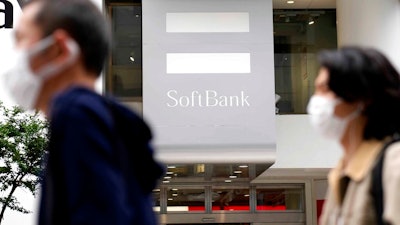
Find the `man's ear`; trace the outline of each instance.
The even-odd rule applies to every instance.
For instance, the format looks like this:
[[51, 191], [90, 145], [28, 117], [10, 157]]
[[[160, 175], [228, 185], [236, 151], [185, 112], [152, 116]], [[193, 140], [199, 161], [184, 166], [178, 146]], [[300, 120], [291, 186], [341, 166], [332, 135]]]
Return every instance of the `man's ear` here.
[[49, 76], [54, 75], [62, 71], [70, 66], [79, 59], [80, 53], [80, 49], [78, 45], [71, 36], [70, 37], [66, 31], [60, 29], [55, 31], [48, 37], [52, 42], [47, 48], [32, 58], [31, 63], [31, 67], [34, 72], [40, 74], [44, 78]]
[[60, 29], [53, 31], [54, 41], [55, 39], [55, 44], [58, 49], [58, 54], [56, 58], [55, 58], [53, 62], [57, 64], [60, 63], [65, 63], [69, 64], [70, 61], [75, 61], [77, 58], [79, 54], [79, 47], [72, 37], [64, 30]]

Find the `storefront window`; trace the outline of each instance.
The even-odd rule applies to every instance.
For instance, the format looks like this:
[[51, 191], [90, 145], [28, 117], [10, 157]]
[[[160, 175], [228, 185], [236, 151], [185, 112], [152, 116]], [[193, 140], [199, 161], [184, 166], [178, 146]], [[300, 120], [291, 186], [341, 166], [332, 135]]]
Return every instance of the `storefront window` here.
[[206, 196], [205, 193], [205, 189], [198, 189], [176, 188], [171, 188], [173, 187], [167, 189], [167, 212], [205, 212], [205, 200]]
[[213, 200], [212, 201], [212, 211], [248, 211], [250, 210], [249, 189], [239, 188], [216, 188], [212, 190], [212, 196], [214, 196]]
[[223, 180], [226, 182], [230, 182], [243, 178], [249, 178], [249, 166], [246, 164], [233, 164], [221, 165], [215, 164], [211, 166], [213, 166], [212, 175], [212, 179], [215, 180]]
[[154, 189], [152, 194], [153, 200], [153, 210], [156, 212], [160, 212], [161, 210], [161, 189], [157, 188], [155, 189]]
[[274, 10], [274, 32], [275, 88], [277, 104], [276, 114], [301, 114], [306, 112], [306, 107], [309, 98], [312, 94], [314, 90], [314, 80], [318, 72], [317, 53], [323, 49], [332, 49], [337, 48], [336, 10]]
[[257, 192], [257, 208], [256, 206], [257, 211], [275, 210], [282, 211], [291, 210], [304, 211], [304, 194], [303, 192], [304, 188], [275, 188], [258, 188], [256, 192]]
[[141, 101], [142, 93], [142, 21], [141, 4], [136, 5], [109, 5], [109, 16], [111, 17], [112, 35], [112, 52], [107, 69], [106, 89], [107, 93], [123, 100], [124, 99], [128, 101]]

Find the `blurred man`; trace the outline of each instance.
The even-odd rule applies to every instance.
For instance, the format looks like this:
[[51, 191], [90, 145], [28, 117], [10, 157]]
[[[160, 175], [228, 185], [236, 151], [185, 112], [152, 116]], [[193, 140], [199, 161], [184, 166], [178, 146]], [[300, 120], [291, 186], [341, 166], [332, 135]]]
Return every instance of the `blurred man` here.
[[142, 120], [128, 109], [113, 101], [102, 97], [94, 92], [94, 84], [100, 73], [108, 53], [110, 42], [107, 22], [99, 10], [88, 0], [36, 0], [26, 5], [15, 32], [16, 46], [19, 56], [14, 67], [4, 75], [5, 81], [11, 95], [18, 104], [27, 109], [38, 109], [45, 113], [50, 121], [50, 130], [49, 153], [43, 182], [39, 218], [39, 225], [83, 224], [88, 225], [157, 224], [152, 209], [152, 190], [164, 170], [154, 159], [149, 144], [151, 137], [150, 129]]

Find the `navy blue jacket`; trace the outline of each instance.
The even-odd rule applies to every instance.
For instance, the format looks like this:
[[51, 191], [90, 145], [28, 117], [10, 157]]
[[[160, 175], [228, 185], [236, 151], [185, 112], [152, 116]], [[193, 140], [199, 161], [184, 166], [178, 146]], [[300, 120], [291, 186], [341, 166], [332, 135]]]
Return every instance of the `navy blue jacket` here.
[[163, 168], [153, 158], [153, 153], [149, 144], [151, 137], [150, 129], [141, 118], [128, 109], [114, 101], [105, 98], [85, 88], [73, 87], [59, 95], [55, 98], [51, 107], [49, 153], [42, 188], [39, 218], [39, 225], [131, 225], [135, 224], [148, 225], [153, 225], [157, 224], [152, 208], [153, 204], [152, 191], [163, 172]]

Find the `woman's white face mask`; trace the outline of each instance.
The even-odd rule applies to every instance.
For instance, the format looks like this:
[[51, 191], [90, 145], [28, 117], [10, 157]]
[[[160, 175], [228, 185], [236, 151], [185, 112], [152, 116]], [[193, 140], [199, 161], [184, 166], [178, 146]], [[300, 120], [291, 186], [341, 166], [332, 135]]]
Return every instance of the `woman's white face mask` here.
[[310, 100], [307, 107], [307, 112], [310, 116], [310, 121], [313, 128], [322, 135], [327, 138], [339, 141], [343, 136], [347, 126], [350, 120], [354, 119], [360, 112], [360, 110], [356, 110], [345, 118], [339, 118], [334, 114], [335, 108], [342, 100], [325, 97], [317, 95], [313, 95]]
[[51, 46], [55, 41], [52, 36], [50, 36], [43, 39], [30, 48], [29, 49], [17, 50], [14, 61], [15, 62], [7, 72], [2, 76], [5, 87], [14, 101], [23, 108], [27, 110], [33, 109], [36, 103], [38, 95], [42, 87], [43, 82], [50, 77], [58, 73], [76, 61], [79, 55], [79, 47], [77, 43], [70, 38], [67, 42], [67, 47], [69, 51], [68, 58], [62, 63], [49, 63], [41, 67], [39, 71], [33, 73], [30, 63], [31, 59]]

